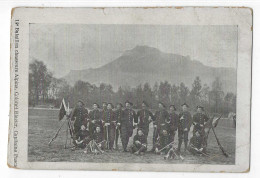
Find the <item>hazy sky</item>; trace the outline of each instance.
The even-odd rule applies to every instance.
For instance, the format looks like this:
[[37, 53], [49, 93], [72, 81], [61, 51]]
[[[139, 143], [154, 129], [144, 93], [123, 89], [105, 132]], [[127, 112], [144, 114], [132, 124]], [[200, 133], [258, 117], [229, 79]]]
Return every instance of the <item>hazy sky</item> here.
[[30, 60], [36, 59], [44, 61], [48, 68], [53, 72], [56, 77], [60, 77], [65, 75], [71, 70], [75, 70], [99, 67], [117, 58], [125, 51], [133, 48], [138, 45], [145, 45], [157, 48], [163, 52], [180, 54], [185, 56], [189, 55], [192, 60], [197, 60], [206, 65], [221, 67], [236, 67], [237, 53], [237, 26], [164, 26], [142, 25], [82, 25], [30, 24]]

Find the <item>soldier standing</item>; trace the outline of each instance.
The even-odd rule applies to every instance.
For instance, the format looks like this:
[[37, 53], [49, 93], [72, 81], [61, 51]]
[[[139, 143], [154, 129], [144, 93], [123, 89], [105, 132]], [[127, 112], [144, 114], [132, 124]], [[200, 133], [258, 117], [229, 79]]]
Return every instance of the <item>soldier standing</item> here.
[[170, 105], [169, 120], [167, 121], [169, 134], [170, 136], [171, 141], [174, 141], [175, 134], [178, 128], [178, 117], [179, 117], [177, 113], [176, 112], [176, 107], [174, 105]]
[[197, 106], [197, 112], [198, 113], [194, 114], [193, 119], [193, 126], [194, 124], [193, 133], [193, 137], [198, 130], [200, 133], [204, 135], [205, 131], [204, 132], [204, 127], [205, 123], [209, 120], [207, 116], [203, 113], [204, 109], [202, 106]]
[[92, 132], [94, 132], [95, 131], [97, 126], [99, 126], [101, 130], [102, 134], [103, 133], [103, 129], [102, 124], [101, 115], [99, 109], [99, 105], [96, 103], [94, 103], [93, 106], [93, 110], [89, 112], [89, 116], [91, 123]]
[[116, 134], [115, 143], [116, 149], [118, 149], [118, 141], [120, 133], [120, 131], [121, 125], [120, 127], [121, 120], [123, 113], [123, 108], [122, 110], [123, 105], [121, 103], [117, 103], [117, 110], [115, 111], [115, 115], [117, 122], [116, 130]]
[[105, 138], [107, 142], [107, 148], [111, 150], [113, 149], [114, 142], [115, 138], [116, 119], [114, 111], [111, 109], [113, 109], [113, 105], [112, 103], [108, 103], [107, 106], [107, 111], [106, 109], [104, 120], [103, 119], [104, 124]]
[[137, 112], [138, 126], [138, 128], [142, 130], [146, 138], [147, 138], [149, 131], [149, 125], [153, 120], [154, 118], [152, 112], [147, 109], [149, 107], [147, 103], [144, 100], [142, 103], [142, 109]]
[[180, 153], [181, 146], [184, 139], [184, 144], [185, 148], [184, 150], [186, 153], [188, 142], [188, 135], [190, 128], [192, 120], [190, 112], [189, 113], [188, 108], [189, 106], [185, 103], [183, 104], [182, 105], [182, 111], [179, 115], [178, 126], [178, 140], [179, 138], [178, 146], [178, 150]]
[[87, 125], [88, 114], [88, 110], [84, 108], [84, 104], [83, 101], [79, 100], [78, 101], [76, 107], [74, 109], [71, 114], [71, 119], [74, 123], [74, 134], [76, 135], [78, 134], [80, 130], [82, 125], [85, 125], [85, 127], [89, 127]]
[[123, 118], [122, 116], [120, 124], [121, 126], [121, 131], [120, 129], [121, 135], [121, 139], [123, 147], [123, 151], [126, 152], [127, 152], [127, 147], [129, 140], [130, 137], [132, 136], [134, 127], [134, 120], [136, 123], [136, 114], [134, 110], [130, 107], [133, 105], [130, 101], [126, 101], [125, 104], [126, 108], [123, 112]]
[[166, 123], [167, 119], [168, 121], [169, 115], [167, 111], [166, 112], [165, 105], [161, 102], [159, 102], [159, 110], [157, 111], [156, 112], [154, 116], [154, 124], [153, 141], [153, 147], [151, 151], [153, 152], [155, 150], [155, 146], [156, 142], [160, 135], [162, 130], [160, 129], [164, 127], [165, 127]]

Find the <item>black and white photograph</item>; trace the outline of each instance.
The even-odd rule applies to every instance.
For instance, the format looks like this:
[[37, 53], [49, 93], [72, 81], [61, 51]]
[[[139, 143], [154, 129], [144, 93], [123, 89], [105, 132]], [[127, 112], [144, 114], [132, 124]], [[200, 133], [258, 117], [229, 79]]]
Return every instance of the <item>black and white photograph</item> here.
[[196, 26], [134, 25], [110, 25], [30, 24], [30, 46], [29, 81], [28, 160], [54, 162], [58, 161], [135, 163], [228, 164], [235, 164], [236, 120], [236, 76], [237, 54], [237, 26]]
[[[228, 171], [246, 171], [249, 165], [250, 129], [250, 67], [251, 63], [250, 58], [250, 10], [245, 9], [209, 8], [189, 8], [180, 9], [145, 9], [137, 8], [77, 9], [38, 9], [30, 8], [28, 12], [18, 9], [16, 14], [25, 14], [13, 19], [14, 27], [14, 61], [12, 67], [14, 71], [13, 115], [14, 119], [12, 139], [13, 153], [12, 161], [16, 167], [18, 163], [24, 168], [112, 170], [169, 171], [211, 171], [215, 172]], [[223, 21], [219, 21], [220, 17], [214, 15], [223, 12], [221, 16], [227, 18]], [[14, 153], [23, 148], [24, 155]], [[241, 22], [236, 14], [246, 17]], [[159, 14], [156, 18], [150, 15], [155, 12]], [[159, 20], [165, 18], [165, 23]], [[22, 116], [27, 119], [18, 119]], [[182, 22], [179, 17], [184, 17]]]

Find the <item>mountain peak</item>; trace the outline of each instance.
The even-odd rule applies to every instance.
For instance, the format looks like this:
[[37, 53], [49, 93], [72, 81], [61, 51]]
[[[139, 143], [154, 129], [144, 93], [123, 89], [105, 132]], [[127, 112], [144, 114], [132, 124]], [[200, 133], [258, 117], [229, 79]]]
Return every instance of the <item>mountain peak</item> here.
[[124, 52], [123, 54], [124, 56], [126, 55], [141, 54], [160, 53], [160, 52], [161, 51], [156, 48], [144, 45], [138, 45], [133, 48]]

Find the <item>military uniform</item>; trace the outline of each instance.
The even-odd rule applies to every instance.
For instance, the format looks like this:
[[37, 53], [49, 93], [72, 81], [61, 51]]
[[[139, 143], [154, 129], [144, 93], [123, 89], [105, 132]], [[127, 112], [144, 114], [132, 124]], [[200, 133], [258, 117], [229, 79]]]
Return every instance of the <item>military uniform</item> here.
[[[123, 115], [123, 110], [121, 109], [119, 109], [115, 111], [115, 115], [117, 123], [121, 124], [121, 119]], [[116, 148], [118, 148], [118, 141], [120, 133], [121, 125], [117, 125], [116, 128], [116, 136], [115, 140]]]
[[139, 153], [141, 152], [145, 152], [147, 149], [147, 138], [144, 134], [140, 136], [137, 134], [136, 134], [133, 139], [133, 144], [131, 148], [131, 152], [134, 153], [138, 151]]
[[173, 113], [169, 113], [168, 128], [168, 130], [171, 141], [174, 141], [175, 133], [177, 131], [178, 127], [178, 121], [179, 119], [178, 116], [179, 118], [178, 113], [177, 115], [174, 111]]
[[104, 139], [104, 134], [100, 132], [99, 133], [95, 132], [93, 136], [94, 141], [96, 142], [99, 147], [103, 150], [105, 149], [105, 143], [106, 143]]
[[[178, 146], [178, 150], [179, 152], [183, 141], [184, 140], [185, 147], [185, 151], [187, 149], [188, 139], [188, 135], [192, 121], [192, 120], [190, 112], [186, 111], [179, 113], [178, 126], [178, 137], [179, 141]], [[185, 130], [186, 128], [186, 132]]]
[[76, 147], [84, 149], [86, 146], [92, 139], [90, 132], [87, 130], [79, 130], [77, 134], [75, 136], [75, 140], [74, 138], [73, 143]]
[[123, 118], [122, 116], [120, 124], [121, 126], [121, 139], [124, 151], [128, 150], [127, 149], [127, 147], [129, 140], [129, 138], [132, 136], [134, 127], [133, 125], [133, 121], [136, 120], [136, 114], [134, 110], [130, 109], [125, 109], [123, 112]]
[[154, 125], [157, 127], [154, 129], [153, 138], [153, 149], [154, 147], [156, 142], [159, 136], [160, 135], [161, 135], [162, 128], [165, 128], [167, 120], [168, 120], [169, 116], [168, 112], [164, 109], [156, 111], [155, 115], [154, 116]]
[[75, 108], [72, 112], [71, 116], [71, 120], [74, 121], [74, 134], [77, 134], [80, 130], [81, 126], [84, 125], [87, 127], [89, 126], [88, 123], [88, 110], [83, 107], [81, 108]]
[[[167, 154], [170, 149], [171, 149], [171, 145], [169, 145], [171, 143], [171, 139], [169, 134], [165, 135], [161, 134], [161, 135], [158, 141], [157, 142], [155, 148], [156, 146], [156, 151], [157, 149], [159, 150], [163, 149], [160, 153]], [[162, 148], [166, 147], [165, 149]], [[169, 146], [167, 147], [168, 144]]]
[[102, 133], [103, 133], [103, 129], [102, 125], [101, 114], [99, 110], [97, 109], [95, 109], [89, 112], [89, 116], [91, 123], [91, 125], [92, 131], [93, 133], [97, 126], [101, 127], [100, 128]]
[[[112, 149], [114, 144], [115, 136], [116, 120], [115, 114], [113, 110], [112, 109], [108, 109], [104, 114], [104, 116], [105, 116], [103, 121], [104, 127], [104, 132], [106, 141], [109, 142], [109, 148], [107, 149]], [[107, 123], [111, 124], [107, 126], [104, 125]]]
[[[199, 154], [206, 153], [206, 149], [204, 137], [201, 135], [198, 136], [194, 135], [191, 139], [189, 144], [189, 148], [188, 148], [191, 153], [195, 154]], [[202, 151], [198, 151], [201, 149], [202, 149]]]
[[193, 131], [193, 135], [198, 131], [202, 133], [203, 135], [204, 133], [204, 126], [205, 124], [209, 119], [205, 114], [201, 113], [196, 113], [193, 117], [193, 124], [194, 126]]
[[141, 110], [140, 110], [137, 112], [138, 126], [139, 129], [142, 129], [143, 132], [146, 138], [147, 138], [149, 131], [149, 126], [150, 122], [149, 119], [150, 117], [153, 121], [154, 119], [152, 112], [147, 109], [143, 109]]

